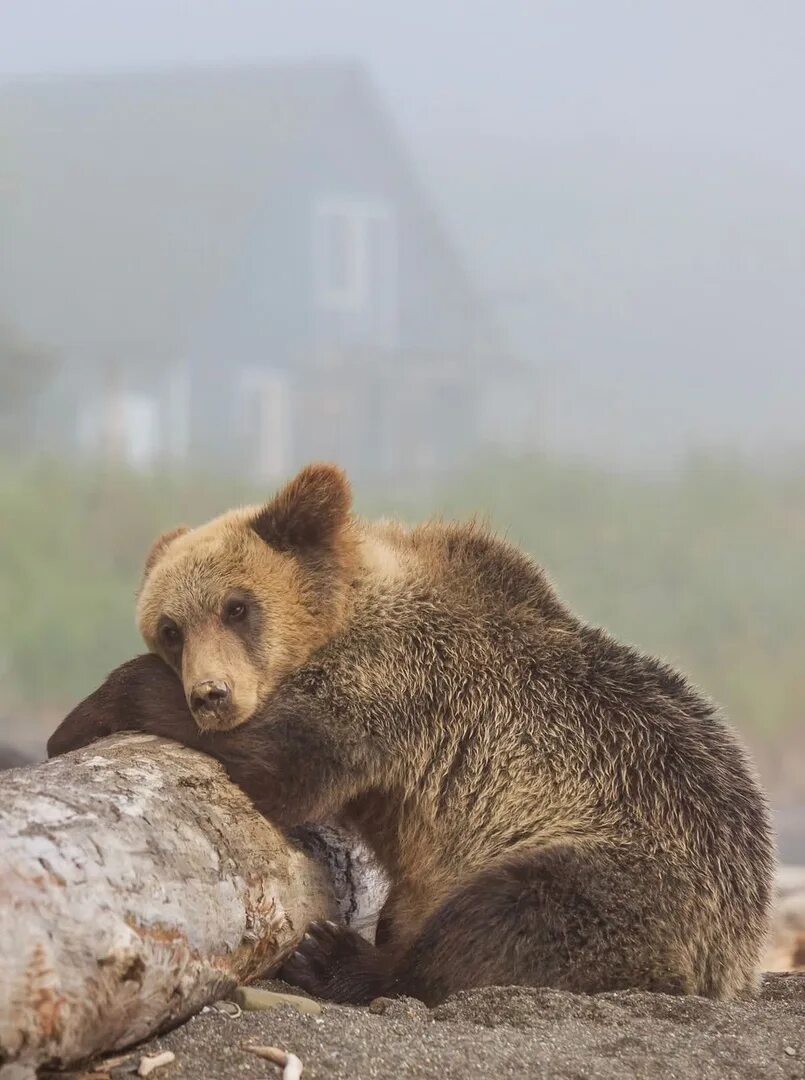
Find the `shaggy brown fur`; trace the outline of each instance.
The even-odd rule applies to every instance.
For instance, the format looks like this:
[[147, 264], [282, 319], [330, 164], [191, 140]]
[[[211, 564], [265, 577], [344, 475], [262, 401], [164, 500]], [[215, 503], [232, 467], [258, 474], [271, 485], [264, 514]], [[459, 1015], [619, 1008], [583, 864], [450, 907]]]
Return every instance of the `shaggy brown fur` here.
[[[175, 529], [158, 538], [148, 556], [137, 608], [138, 626], [147, 645], [179, 673], [199, 728], [220, 730], [237, 726], [249, 719], [289, 672], [299, 669], [315, 650], [332, 638], [343, 623], [348, 592], [354, 574], [356, 539], [349, 525], [349, 489], [343, 473], [326, 466], [309, 466], [267, 505], [232, 511], [195, 530]], [[226, 691], [212, 703], [195, 691], [213, 685]]]
[[[161, 544], [138, 602], [140, 625], [155, 654], [129, 662], [71, 714], [50, 741], [50, 753], [62, 752], [112, 730], [133, 726], [179, 739], [217, 756], [265, 814], [284, 826], [338, 818], [355, 827], [372, 846], [393, 882], [373, 947], [343, 927], [314, 926], [284, 970], [285, 977], [321, 996], [357, 1003], [381, 994], [408, 993], [432, 1003], [459, 989], [493, 983], [541, 985], [586, 992], [631, 987], [723, 997], [752, 992], [767, 928], [774, 857], [766, 802], [745, 756], [715, 707], [671, 669], [581, 622], [563, 606], [540, 568], [514, 546], [473, 525], [429, 522], [411, 530], [392, 524], [369, 524], [350, 516], [347, 483], [340, 471], [320, 465], [306, 471], [264, 508], [238, 511]], [[175, 672], [183, 674], [186, 692], [198, 675], [232, 680], [233, 711], [194, 722]], [[165, 618], [179, 633], [169, 648], [160, 634]]]

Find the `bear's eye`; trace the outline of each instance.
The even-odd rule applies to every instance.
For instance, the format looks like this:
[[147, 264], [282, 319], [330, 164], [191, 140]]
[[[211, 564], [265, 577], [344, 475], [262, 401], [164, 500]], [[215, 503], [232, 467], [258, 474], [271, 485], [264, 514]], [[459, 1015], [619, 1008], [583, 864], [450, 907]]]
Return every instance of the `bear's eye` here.
[[181, 641], [181, 630], [173, 623], [167, 622], [162, 624], [159, 631], [159, 635], [162, 642], [167, 648], [175, 648]]
[[234, 622], [242, 621], [247, 616], [247, 606], [243, 600], [233, 600], [228, 602], [225, 608], [225, 617], [227, 621]]

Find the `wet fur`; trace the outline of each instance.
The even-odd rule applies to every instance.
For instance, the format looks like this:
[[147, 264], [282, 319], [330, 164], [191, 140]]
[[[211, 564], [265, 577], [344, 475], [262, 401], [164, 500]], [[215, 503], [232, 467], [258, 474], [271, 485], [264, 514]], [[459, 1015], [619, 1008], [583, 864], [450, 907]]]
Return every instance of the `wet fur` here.
[[[55, 754], [122, 727], [142, 728], [178, 739], [216, 756], [264, 814], [285, 827], [338, 817], [358, 830], [375, 851], [393, 882], [373, 947], [343, 927], [314, 926], [285, 970], [285, 976], [318, 995], [359, 1003], [381, 994], [408, 993], [432, 1003], [463, 987], [513, 983], [592, 991], [631, 987], [725, 998], [752, 992], [768, 926], [774, 856], [766, 801], [741, 748], [715, 708], [675, 671], [576, 619], [560, 601], [541, 569], [514, 546], [475, 525], [429, 522], [412, 530], [342, 517], [338, 497], [318, 490], [319, 503], [339, 524], [319, 538], [306, 515], [291, 544], [281, 539], [289, 505], [286, 489], [282, 512], [260, 512], [269, 568], [288, 559], [282, 573], [240, 583], [300, 616], [295, 624], [272, 623], [276, 635], [310, 634], [300, 663], [283, 672], [250, 721], [230, 731], [200, 732], [191, 718], [177, 677], [158, 656], [140, 657], [119, 669], [65, 720], [48, 747]], [[252, 549], [251, 513], [211, 525], [219, 575], [242, 573], [243, 559], [221, 553]], [[313, 486], [343, 483], [325, 472], [314, 476]], [[156, 567], [167, 579], [173, 569], [164, 552]]]

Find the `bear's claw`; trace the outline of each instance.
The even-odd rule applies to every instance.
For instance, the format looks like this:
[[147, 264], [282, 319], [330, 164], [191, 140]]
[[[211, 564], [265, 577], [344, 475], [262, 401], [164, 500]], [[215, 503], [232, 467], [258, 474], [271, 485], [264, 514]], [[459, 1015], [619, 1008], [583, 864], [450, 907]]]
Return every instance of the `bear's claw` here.
[[380, 956], [377, 950], [353, 930], [329, 920], [311, 923], [294, 952], [285, 962], [280, 974], [284, 980], [303, 989], [317, 997], [338, 1001], [355, 1001], [363, 984], [377, 972]]

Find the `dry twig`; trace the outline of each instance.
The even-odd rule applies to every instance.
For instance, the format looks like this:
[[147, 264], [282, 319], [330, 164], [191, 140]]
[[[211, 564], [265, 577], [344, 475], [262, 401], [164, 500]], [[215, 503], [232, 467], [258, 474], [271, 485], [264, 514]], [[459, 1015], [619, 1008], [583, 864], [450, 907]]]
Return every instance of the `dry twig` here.
[[142, 1077], [146, 1077], [156, 1070], [164, 1066], [172, 1063], [175, 1059], [175, 1054], [170, 1051], [165, 1051], [157, 1055], [151, 1056], [144, 1056], [141, 1060], [138, 1069], [138, 1076]]
[[303, 1067], [300, 1059], [293, 1054], [288, 1053], [277, 1047], [244, 1045], [243, 1049], [259, 1057], [272, 1062], [283, 1068], [283, 1075], [282, 1080], [298, 1080], [301, 1076]]

